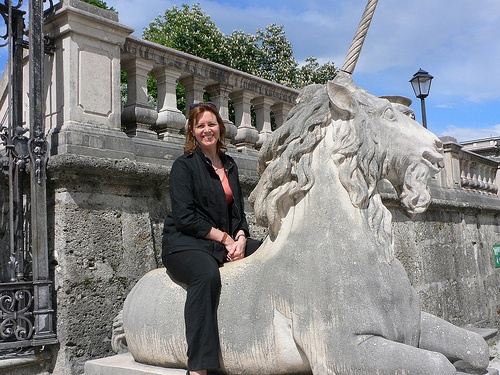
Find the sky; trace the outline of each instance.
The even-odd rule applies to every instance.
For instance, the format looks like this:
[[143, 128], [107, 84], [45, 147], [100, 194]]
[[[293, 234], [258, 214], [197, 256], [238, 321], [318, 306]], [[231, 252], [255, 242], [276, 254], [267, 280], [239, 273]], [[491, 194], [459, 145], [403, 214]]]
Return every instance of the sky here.
[[[425, 100], [428, 129], [440, 136], [453, 136], [460, 142], [500, 136], [500, 30], [500, 0], [379, 0], [365, 43], [353, 75], [356, 84], [376, 95], [399, 95], [411, 98], [417, 121], [422, 122], [420, 100], [415, 97], [409, 81], [420, 68], [427, 71], [434, 77], [429, 95]], [[115, 8], [118, 12], [120, 22], [135, 29], [134, 35], [140, 37], [144, 28], [154, 19], [175, 5], [199, 3], [201, 8], [225, 35], [239, 29], [253, 34], [258, 30], [274, 23], [284, 26], [285, 35], [292, 44], [295, 59], [302, 64], [308, 56], [314, 56], [322, 63], [329, 61], [341, 67], [368, 0], [215, 0], [208, 1], [124, 0], [106, 0], [107, 5]], [[4, 67], [7, 51], [4, 47], [0, 52], [0, 70]]]

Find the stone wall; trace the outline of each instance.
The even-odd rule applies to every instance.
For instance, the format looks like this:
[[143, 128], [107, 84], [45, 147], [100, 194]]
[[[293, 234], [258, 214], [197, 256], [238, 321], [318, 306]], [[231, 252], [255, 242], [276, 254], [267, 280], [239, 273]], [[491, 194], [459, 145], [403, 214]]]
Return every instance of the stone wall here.
[[[500, 269], [496, 269], [493, 256], [493, 245], [500, 242], [500, 209], [497, 198], [456, 190], [443, 194], [443, 190], [433, 189], [433, 203], [426, 212], [412, 220], [406, 217], [400, 210], [393, 208], [393, 223], [395, 234], [395, 245], [398, 257], [404, 264], [411, 281], [421, 298], [423, 310], [437, 315], [457, 325], [498, 328], [500, 321]], [[447, 199], [441, 199], [445, 194]]]
[[[52, 270], [55, 286], [56, 327], [60, 344], [51, 366], [53, 373], [60, 375], [82, 374], [85, 361], [113, 354], [110, 343], [113, 318], [118, 314], [129, 291], [140, 277], [150, 270], [161, 266], [161, 237], [163, 217], [170, 207], [168, 195], [168, 176], [172, 160], [182, 152], [180, 147], [174, 148], [163, 141], [148, 141], [148, 147], [142, 142], [142, 152], [161, 156], [147, 163], [126, 159], [120, 160], [68, 154], [51, 156], [48, 167], [49, 227], [49, 250], [53, 256]], [[393, 194], [388, 190], [383, 199], [393, 213], [396, 254], [405, 266], [412, 283], [421, 297], [423, 310], [433, 313], [461, 326], [489, 327], [496, 328], [500, 322], [500, 270], [494, 268], [492, 244], [500, 241], [500, 203], [497, 197], [456, 189], [433, 188], [433, 202], [427, 212], [411, 219], [404, 215]], [[249, 194], [258, 179], [256, 172], [256, 157], [232, 149], [231, 154], [235, 157], [240, 168], [245, 194]], [[2, 189], [3, 218], [1, 227], [6, 230], [6, 189]], [[265, 235], [265, 230], [253, 225], [254, 236], [259, 237]], [[247, 204], [248, 218], [253, 222], [252, 208]], [[152, 294], [151, 303], [156, 299]]]
[[[135, 162], [63, 156], [53, 158], [50, 162], [50, 198], [49, 228], [50, 248], [53, 254], [57, 325], [57, 332], [60, 346], [54, 374], [79, 374], [83, 372], [83, 362], [89, 358], [101, 357], [110, 354], [111, 322], [119, 311], [128, 292], [138, 278], [150, 270], [160, 266], [158, 251], [161, 234], [162, 217], [167, 207], [166, 167], [139, 165]], [[152, 304], [155, 296], [151, 296]]]

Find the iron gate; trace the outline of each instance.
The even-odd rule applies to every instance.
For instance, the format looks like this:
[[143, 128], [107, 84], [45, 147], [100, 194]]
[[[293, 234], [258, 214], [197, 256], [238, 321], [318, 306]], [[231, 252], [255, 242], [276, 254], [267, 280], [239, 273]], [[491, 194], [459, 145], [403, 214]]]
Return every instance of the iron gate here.
[[[3, 47], [8, 49], [8, 62], [4, 74], [8, 79], [8, 109], [0, 125], [0, 151], [3, 170], [2, 180], [3, 213], [8, 219], [4, 220], [4, 228], [0, 234], [0, 353], [24, 347], [39, 347], [57, 342], [54, 326], [54, 312], [52, 306], [53, 285], [49, 273], [49, 262], [47, 220], [46, 170], [48, 151], [44, 123], [44, 112], [43, 63], [48, 44], [43, 32], [43, 21], [45, 16], [54, 9], [52, 2], [44, 9], [44, 2], [40, 0], [29, 0], [27, 10], [23, 10], [23, 0], [14, 5], [12, 0], [5, 0], [0, 5], [0, 12], [5, 22], [6, 28]], [[23, 49], [28, 49], [29, 93], [23, 92]], [[23, 108], [28, 108], [29, 118], [23, 119]], [[27, 28], [25, 22], [26, 14], [29, 22]], [[28, 39], [24, 39], [28, 29]]]

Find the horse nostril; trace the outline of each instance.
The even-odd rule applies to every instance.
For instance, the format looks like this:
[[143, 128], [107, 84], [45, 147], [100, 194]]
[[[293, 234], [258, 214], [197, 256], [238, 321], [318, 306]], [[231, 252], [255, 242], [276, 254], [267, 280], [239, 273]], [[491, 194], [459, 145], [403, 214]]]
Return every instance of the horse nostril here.
[[436, 138], [435, 141], [435, 145], [440, 151], [443, 147], [443, 142], [439, 139]]

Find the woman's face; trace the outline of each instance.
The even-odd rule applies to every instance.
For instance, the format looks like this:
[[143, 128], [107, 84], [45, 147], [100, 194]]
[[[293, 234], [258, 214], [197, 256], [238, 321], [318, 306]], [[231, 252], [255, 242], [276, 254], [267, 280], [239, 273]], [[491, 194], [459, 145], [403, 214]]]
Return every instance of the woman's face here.
[[208, 111], [203, 111], [200, 115], [193, 127], [193, 135], [197, 142], [200, 146], [203, 151], [215, 151], [217, 148], [217, 143], [220, 136], [220, 131], [216, 116], [212, 112]]

